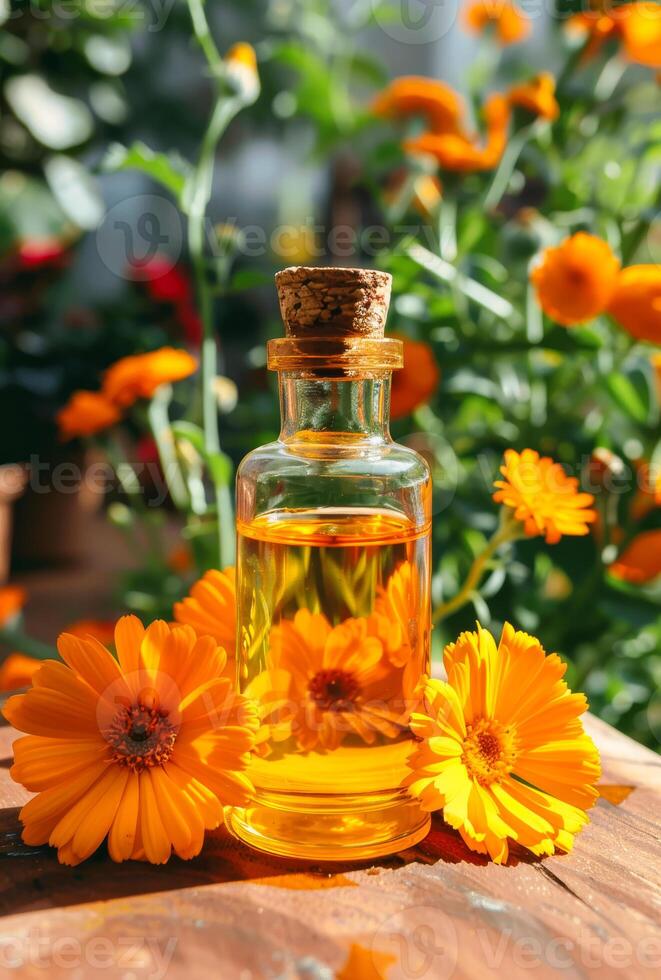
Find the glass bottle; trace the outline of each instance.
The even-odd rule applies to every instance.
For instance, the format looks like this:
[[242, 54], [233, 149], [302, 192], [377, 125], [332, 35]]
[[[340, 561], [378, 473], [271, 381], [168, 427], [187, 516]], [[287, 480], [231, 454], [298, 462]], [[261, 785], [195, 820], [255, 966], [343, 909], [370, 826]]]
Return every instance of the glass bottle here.
[[275, 278], [287, 336], [268, 342], [268, 367], [279, 372], [282, 427], [279, 439], [248, 454], [237, 475], [238, 563], [237, 567], [238, 673], [240, 690], [259, 701], [262, 726], [249, 774], [256, 790], [250, 807], [231, 809], [228, 825], [245, 842], [271, 853], [318, 860], [364, 859], [395, 852], [420, 840], [429, 828], [429, 817], [402, 787], [413, 742], [406, 720], [418, 704], [420, 680], [429, 672], [430, 608], [430, 472], [422, 457], [393, 441], [389, 433], [390, 372], [403, 364], [402, 342], [383, 335], [390, 293], [390, 275], [359, 269], [294, 267], [279, 273]]

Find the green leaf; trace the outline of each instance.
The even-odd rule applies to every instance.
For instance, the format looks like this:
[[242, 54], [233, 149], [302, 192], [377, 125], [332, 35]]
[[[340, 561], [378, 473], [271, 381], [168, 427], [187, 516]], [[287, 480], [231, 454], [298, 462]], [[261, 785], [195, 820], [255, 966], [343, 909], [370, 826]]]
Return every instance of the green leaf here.
[[646, 424], [648, 416], [648, 408], [637, 389], [627, 376], [619, 372], [610, 372], [605, 379], [607, 389], [613, 400], [627, 415], [638, 423]]
[[224, 453], [220, 452], [207, 455], [207, 462], [212, 479], [215, 484], [227, 486], [231, 483], [233, 472], [233, 467], [231, 459]]
[[175, 153], [167, 154], [154, 152], [142, 142], [135, 142], [129, 148], [117, 143], [111, 146], [102, 162], [102, 168], [106, 173], [134, 169], [146, 174], [169, 191], [181, 202], [186, 181], [192, 171], [190, 165]]

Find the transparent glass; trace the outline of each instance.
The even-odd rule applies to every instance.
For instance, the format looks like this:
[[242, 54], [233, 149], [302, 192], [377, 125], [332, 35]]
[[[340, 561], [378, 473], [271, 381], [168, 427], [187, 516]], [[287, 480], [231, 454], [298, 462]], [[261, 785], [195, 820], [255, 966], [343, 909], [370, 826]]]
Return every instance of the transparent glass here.
[[280, 373], [282, 428], [279, 439], [250, 453], [242, 462], [237, 477], [238, 564], [237, 569], [238, 639], [237, 661], [240, 690], [260, 701], [263, 725], [249, 774], [256, 790], [250, 807], [231, 809], [228, 824], [239, 838], [270, 853], [322, 860], [365, 859], [397, 851], [420, 840], [428, 830], [429, 818], [401, 786], [413, 740], [406, 721], [419, 700], [419, 682], [429, 671], [430, 474], [425, 461], [412, 450], [392, 442], [388, 427], [390, 375], [384, 368], [368, 378], [319, 378], [288, 370]]

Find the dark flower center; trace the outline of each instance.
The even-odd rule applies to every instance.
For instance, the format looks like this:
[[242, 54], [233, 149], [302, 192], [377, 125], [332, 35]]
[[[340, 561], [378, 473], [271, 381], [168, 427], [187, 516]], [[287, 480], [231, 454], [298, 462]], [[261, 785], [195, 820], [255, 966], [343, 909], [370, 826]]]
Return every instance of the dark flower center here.
[[312, 699], [320, 710], [341, 711], [352, 711], [354, 701], [360, 690], [354, 675], [350, 672], [334, 669], [336, 670], [323, 670], [317, 673], [311, 680], [308, 686], [308, 691]]
[[172, 753], [178, 730], [168, 719], [168, 712], [161, 708], [149, 707], [139, 703], [135, 705], [122, 707], [116, 714], [104, 735], [111, 748], [112, 761], [128, 768], [135, 772], [141, 772], [147, 768], [162, 765], [169, 760]]

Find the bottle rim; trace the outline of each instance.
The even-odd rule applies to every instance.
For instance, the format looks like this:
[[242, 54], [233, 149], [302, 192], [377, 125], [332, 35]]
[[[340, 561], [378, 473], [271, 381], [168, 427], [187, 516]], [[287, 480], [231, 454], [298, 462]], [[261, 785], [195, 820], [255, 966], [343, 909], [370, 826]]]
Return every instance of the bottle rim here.
[[327, 378], [336, 373], [340, 377], [364, 377], [403, 368], [403, 342], [399, 339], [390, 337], [372, 338], [348, 336], [344, 337], [307, 337], [303, 338], [287, 337], [272, 339], [267, 342], [267, 366], [270, 371], [299, 372], [306, 376], [322, 376]]

